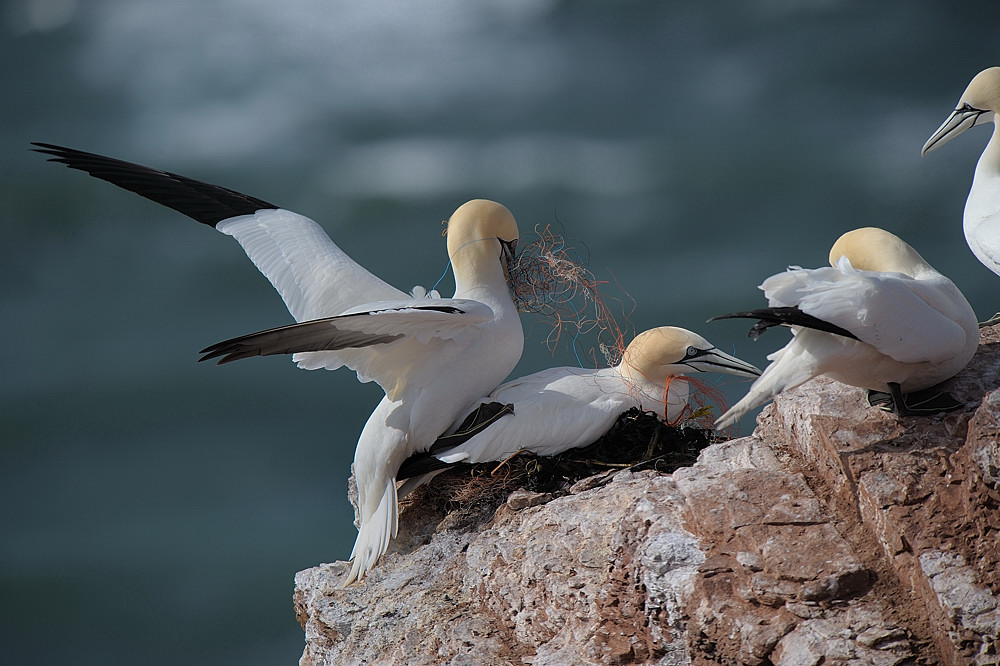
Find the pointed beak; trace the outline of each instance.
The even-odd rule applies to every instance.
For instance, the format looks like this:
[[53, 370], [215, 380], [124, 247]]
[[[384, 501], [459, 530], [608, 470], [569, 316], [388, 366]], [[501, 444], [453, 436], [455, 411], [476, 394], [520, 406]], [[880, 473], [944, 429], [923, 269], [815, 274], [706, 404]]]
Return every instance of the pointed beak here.
[[516, 247], [518, 243], [518, 239], [507, 241], [497, 238], [501, 245], [502, 249], [502, 253], [505, 263], [509, 263], [513, 261], [516, 253]]
[[954, 111], [926, 142], [921, 151], [921, 156], [956, 137], [971, 127], [986, 121], [990, 117], [980, 120], [986, 112], [966, 104]]
[[758, 368], [733, 356], [726, 354], [715, 348], [712, 348], [684, 361], [684, 364], [700, 372], [714, 372], [752, 378], [760, 377], [761, 372]]
[[507, 241], [497, 238], [501, 245], [501, 261], [506, 278], [510, 282], [512, 281], [513, 271], [516, 260], [516, 247], [519, 239]]

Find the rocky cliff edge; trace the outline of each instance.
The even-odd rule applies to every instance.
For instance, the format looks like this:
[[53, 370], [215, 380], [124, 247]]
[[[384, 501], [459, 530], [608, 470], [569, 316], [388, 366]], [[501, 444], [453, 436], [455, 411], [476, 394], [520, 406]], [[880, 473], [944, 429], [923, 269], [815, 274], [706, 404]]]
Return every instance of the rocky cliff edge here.
[[363, 584], [339, 588], [349, 566], [341, 561], [301, 571], [295, 578], [294, 606], [307, 640], [300, 664], [535, 664], [750, 664], [754, 665], [873, 664], [997, 664], [1000, 656], [1000, 327], [984, 329], [977, 357], [946, 387], [967, 409], [931, 417], [901, 419], [867, 406], [864, 391], [819, 378], [781, 396], [761, 413], [753, 435], [705, 447], [695, 464], [670, 473], [622, 471], [581, 480], [561, 495], [517, 490], [496, 505], [449, 513], [440, 502], [415, 502], [402, 513], [399, 539]]

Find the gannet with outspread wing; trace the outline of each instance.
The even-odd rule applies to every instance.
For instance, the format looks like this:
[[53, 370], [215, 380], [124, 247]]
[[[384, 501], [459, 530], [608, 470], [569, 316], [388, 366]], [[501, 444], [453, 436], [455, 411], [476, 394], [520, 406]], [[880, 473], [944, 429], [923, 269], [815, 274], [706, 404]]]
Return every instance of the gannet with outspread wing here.
[[387, 393], [364, 426], [356, 451], [354, 469], [359, 492], [360, 524], [348, 583], [364, 576], [384, 552], [397, 529], [396, 469], [410, 454], [428, 448], [477, 397], [491, 390], [513, 369], [522, 352], [523, 332], [508, 286], [509, 266], [519, 234], [515, 219], [502, 204], [476, 199], [459, 207], [448, 221], [447, 247], [456, 282], [455, 298], [427, 298], [415, 289], [411, 295], [392, 287], [354, 262], [310, 219], [247, 195], [159, 170], [49, 144], [35, 144], [52, 159], [161, 203], [235, 238], [281, 296], [297, 324], [220, 343], [205, 350], [206, 358], [221, 357], [221, 362], [258, 355], [291, 353], [299, 366], [307, 369], [348, 367], [356, 371], [361, 381], [376, 381]]
[[477, 399], [475, 408], [467, 413], [427, 452], [413, 455], [400, 470], [400, 478], [411, 477], [399, 491], [403, 495], [453, 464], [503, 460], [520, 451], [529, 451], [541, 455], [555, 455], [569, 449], [592, 443], [608, 430], [622, 413], [633, 407], [657, 412], [669, 423], [678, 420], [688, 405], [689, 383], [682, 375], [693, 372], [716, 372], [748, 377], [759, 377], [760, 371], [752, 365], [719, 350], [701, 336], [681, 328], [666, 326], [647, 330], [634, 338], [615, 367], [596, 369], [565, 367], [550, 368], [504, 384], [486, 396]]
[[784, 348], [767, 357], [772, 361], [745, 396], [717, 420], [716, 428], [726, 427], [758, 405], [821, 374], [847, 384], [882, 393], [869, 396], [872, 404], [880, 403], [900, 415], [925, 414], [961, 406], [940, 391], [924, 395], [904, 395], [930, 388], [956, 374], [968, 363], [978, 347], [979, 331], [973, 310], [955, 284], [932, 268], [912, 247], [894, 235], [879, 228], [863, 228], [846, 233], [837, 240], [830, 253], [831, 267], [814, 269], [793, 268], [769, 278], [761, 285], [771, 307], [714, 318], [741, 317], [760, 319], [750, 332], [754, 340], [764, 329], [777, 325], [791, 326], [793, 338]]
[[968, 245], [978, 259], [994, 273], [1000, 274], [1000, 137], [995, 124], [996, 114], [1000, 109], [1000, 67], [992, 67], [981, 72], [974, 77], [962, 95], [955, 110], [927, 141], [920, 154], [926, 154], [973, 127], [994, 122], [994, 131], [978, 162], [964, 211], [963, 226]]

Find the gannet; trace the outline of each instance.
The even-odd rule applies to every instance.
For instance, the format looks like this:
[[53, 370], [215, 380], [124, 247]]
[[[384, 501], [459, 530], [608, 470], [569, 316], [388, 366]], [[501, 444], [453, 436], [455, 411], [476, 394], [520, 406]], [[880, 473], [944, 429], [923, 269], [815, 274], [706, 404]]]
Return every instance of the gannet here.
[[427, 298], [421, 290], [408, 295], [382, 281], [349, 258], [312, 220], [253, 197], [159, 170], [49, 144], [35, 144], [55, 160], [170, 207], [235, 238], [281, 296], [295, 320], [300, 323], [220, 343], [203, 350], [206, 358], [222, 357], [219, 363], [255, 355], [294, 353], [293, 360], [306, 369], [348, 367], [356, 371], [360, 382], [375, 380], [386, 392], [364, 427], [356, 449], [354, 471], [359, 492], [359, 534], [352, 553], [353, 566], [345, 585], [363, 577], [384, 553], [397, 528], [396, 469], [412, 453], [428, 448], [477, 397], [491, 390], [507, 376], [521, 356], [523, 341], [521, 324], [508, 287], [509, 268], [519, 235], [515, 218], [504, 206], [488, 200], [473, 200], [459, 207], [447, 223], [447, 248], [456, 283], [455, 298]]
[[870, 394], [871, 404], [882, 404], [901, 416], [956, 409], [960, 404], [941, 393], [929, 397], [904, 394], [927, 389], [953, 376], [967, 364], [978, 347], [979, 331], [973, 310], [956, 286], [930, 266], [911, 246], [887, 231], [876, 228], [861, 228], [842, 235], [830, 250], [830, 268], [806, 269], [795, 267], [766, 279], [761, 286], [771, 307], [713, 318], [742, 317], [761, 319], [750, 332], [754, 340], [766, 328], [780, 324], [790, 326], [794, 337], [784, 348], [768, 356], [771, 363], [751, 386], [749, 393], [716, 421], [716, 428], [727, 427], [751, 409], [822, 373], [840, 382], [889, 395]]
[[592, 443], [611, 427], [620, 414], [633, 407], [655, 411], [670, 424], [678, 420], [688, 405], [689, 382], [681, 375], [692, 372], [716, 372], [756, 378], [761, 372], [752, 365], [719, 350], [698, 334], [670, 325], [645, 331], [634, 338], [615, 367], [596, 369], [569, 367], [550, 368], [504, 384], [487, 395], [475, 400], [476, 407], [466, 412], [429, 451], [412, 456], [400, 471], [400, 478], [410, 477], [399, 490], [402, 496], [453, 464], [504, 460], [521, 450], [547, 456]]
[[992, 67], [981, 72], [974, 77], [962, 95], [954, 111], [926, 142], [921, 151], [922, 155], [942, 145], [972, 127], [994, 122], [994, 131], [978, 162], [964, 211], [963, 226], [967, 243], [979, 261], [995, 273], [1000, 274], [1000, 138], [995, 125], [996, 113], [1000, 108], [1000, 67]]

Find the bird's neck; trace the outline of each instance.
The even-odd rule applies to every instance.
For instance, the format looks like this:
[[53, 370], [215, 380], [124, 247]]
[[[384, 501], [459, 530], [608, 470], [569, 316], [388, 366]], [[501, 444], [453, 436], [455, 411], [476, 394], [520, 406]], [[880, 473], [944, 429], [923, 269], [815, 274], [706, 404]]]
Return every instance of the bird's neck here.
[[1000, 132], [995, 125], [994, 130], [990, 140], [978, 161], [973, 182], [966, 204], [964, 216], [964, 222], [967, 233], [983, 222], [1000, 218]]
[[616, 372], [620, 375], [624, 383], [644, 393], [661, 396], [665, 386], [662, 382], [654, 381], [644, 372], [634, 365], [630, 364], [626, 358], [615, 368]]
[[1000, 129], [994, 124], [993, 133], [977, 164], [975, 178], [995, 178], [1000, 177]]
[[633, 405], [648, 411], [653, 411], [665, 419], [669, 424], [678, 418], [687, 404], [689, 389], [688, 383], [684, 375], [676, 375], [665, 378], [665, 383], [656, 382], [651, 380], [635, 368], [624, 363], [615, 368], [618, 372], [628, 389]]
[[455, 297], [474, 299], [491, 306], [512, 304], [508, 282], [498, 255], [491, 246], [479, 245], [481, 246], [469, 246], [452, 257], [452, 265], [455, 277]]

